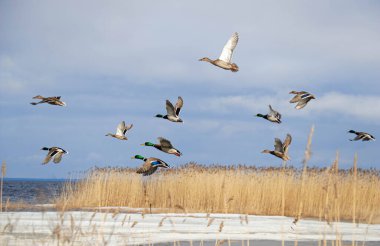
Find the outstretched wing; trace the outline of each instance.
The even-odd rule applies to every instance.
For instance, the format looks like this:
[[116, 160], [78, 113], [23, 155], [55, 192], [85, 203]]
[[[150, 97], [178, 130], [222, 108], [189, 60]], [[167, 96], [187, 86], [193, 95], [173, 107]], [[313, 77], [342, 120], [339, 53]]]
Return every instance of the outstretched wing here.
[[278, 112], [274, 110], [273, 109], [270, 104], [269, 107], [269, 114], [273, 116], [278, 119], [281, 119], [281, 114]]
[[116, 135], [124, 136], [122, 135], [124, 135], [124, 131], [126, 127], [125, 126], [125, 121], [123, 121], [117, 126]]
[[297, 104], [295, 108], [297, 109], [301, 109], [305, 107], [306, 106], [308, 101], [302, 100], [300, 100]]
[[170, 101], [168, 100], [166, 100], [166, 105], [167, 115], [174, 116], [175, 118], [175, 112], [174, 107]]
[[283, 152], [286, 154], [288, 150], [289, 145], [291, 144], [292, 138], [290, 134], [287, 134], [287, 135], [284, 141], [283, 146]]
[[275, 142], [274, 147], [275, 147], [275, 151], [282, 152], [283, 152], [283, 145], [280, 139], [279, 138], [275, 138]]
[[299, 96], [298, 94], [294, 96], [289, 102], [291, 103], [295, 103], [299, 101], [300, 99], [300, 94]]
[[239, 39], [238, 34], [239, 33], [235, 32], [228, 41], [224, 47], [221, 54], [219, 58], [219, 60], [226, 61], [224, 62], [230, 63], [231, 61], [232, 55], [235, 48], [237, 44]]
[[125, 126], [125, 128], [123, 132], [124, 136], [125, 135], [127, 131], [131, 129], [133, 126], [133, 124], [128, 124], [130, 125]]
[[182, 97], [179, 96], [175, 106], [175, 112], [177, 116], [178, 116], [183, 105], [183, 101]]
[[309, 101], [315, 97], [311, 94], [307, 92], [303, 92], [303, 94], [298, 98], [300, 98], [298, 104], [296, 105], [296, 109], [301, 109], [306, 106]]
[[58, 152], [54, 157], [53, 162], [55, 163], [59, 163], [61, 161], [63, 154], [63, 152]]
[[51, 158], [55, 156], [58, 152], [56, 149], [51, 148], [48, 153], [42, 164], [47, 164], [51, 159]]
[[164, 138], [160, 137], [159, 136], [158, 140], [161, 146], [165, 148], [171, 148], [173, 147], [170, 141]]

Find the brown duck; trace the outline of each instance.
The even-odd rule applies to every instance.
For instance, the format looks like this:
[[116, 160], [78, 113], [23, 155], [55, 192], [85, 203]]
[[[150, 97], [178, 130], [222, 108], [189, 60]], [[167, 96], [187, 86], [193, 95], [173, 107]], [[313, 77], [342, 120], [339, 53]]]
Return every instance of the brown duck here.
[[239, 67], [234, 63], [231, 62], [233, 52], [238, 42], [239, 38], [238, 34], [239, 33], [235, 32], [228, 41], [224, 47], [222, 52], [219, 58], [215, 60], [210, 60], [212, 59], [205, 57], [198, 60], [208, 62], [214, 65], [224, 69], [227, 70], [232, 70], [230, 71], [235, 72], [239, 71]]
[[275, 138], [275, 143], [274, 145], [275, 149], [274, 151], [270, 150], [263, 150], [262, 153], [268, 153], [273, 155], [286, 161], [290, 160], [290, 158], [287, 153], [288, 153], [288, 149], [290, 144], [291, 144], [292, 138], [290, 134], [287, 134], [287, 135], [283, 143], [281, 141], [279, 138]]

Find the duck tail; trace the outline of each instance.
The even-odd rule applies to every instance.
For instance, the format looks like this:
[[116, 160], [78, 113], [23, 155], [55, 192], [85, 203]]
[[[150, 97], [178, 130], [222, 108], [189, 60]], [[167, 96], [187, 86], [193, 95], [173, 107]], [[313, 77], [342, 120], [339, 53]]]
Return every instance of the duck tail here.
[[348, 133], [355, 133], [357, 132], [353, 130], [349, 130]]
[[29, 103], [32, 105], [37, 105], [39, 103], [33, 102]]
[[44, 147], [40, 150], [44, 150], [48, 151], [50, 149], [46, 147]]
[[161, 114], [158, 114], [154, 117], [163, 118], [165, 117]]

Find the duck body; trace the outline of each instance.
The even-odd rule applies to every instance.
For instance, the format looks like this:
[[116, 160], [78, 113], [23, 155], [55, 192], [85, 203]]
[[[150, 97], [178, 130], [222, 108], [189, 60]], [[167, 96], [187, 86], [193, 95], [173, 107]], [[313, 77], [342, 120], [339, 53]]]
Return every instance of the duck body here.
[[235, 32], [228, 41], [225, 45], [219, 58], [214, 60], [210, 59], [211, 58], [205, 57], [198, 60], [208, 62], [216, 66], [226, 70], [231, 70], [229, 71], [235, 72], [239, 71], [239, 67], [234, 63], [232, 63], [232, 55], [234, 50], [237, 45], [239, 38], [238, 34], [239, 33]]
[[290, 143], [291, 145], [292, 138], [290, 134], [287, 134], [287, 135], [283, 143], [282, 142], [279, 138], [275, 138], [275, 143], [274, 145], [275, 149], [273, 150], [263, 150], [262, 153], [268, 153], [273, 155], [277, 157], [282, 159], [282, 160], [286, 161], [290, 160], [290, 157], [288, 155], [288, 150]]
[[146, 142], [143, 144], [140, 145], [146, 146], [150, 146], [155, 148], [166, 153], [175, 155], [179, 157], [183, 154], [177, 149], [173, 147], [170, 141], [164, 138], [160, 137], [158, 139], [159, 143], [157, 144], [152, 143], [150, 142]]
[[265, 115], [264, 114], [260, 114], [260, 113], [255, 116], [263, 118], [271, 122], [280, 124], [282, 121], [281, 122], [281, 117], [282, 117], [280, 113], [272, 109], [271, 105], [269, 105], [269, 113]]
[[347, 131], [350, 133], [352, 133], [356, 134], [356, 137], [354, 139], [350, 139], [350, 141], [356, 141], [360, 140], [365, 141], [375, 141], [375, 137], [372, 135], [368, 133], [364, 132], [359, 132], [352, 130]]
[[292, 91], [288, 93], [291, 94], [295, 94], [295, 96], [288, 102], [293, 103], [297, 103], [295, 107], [297, 109], [301, 109], [305, 107], [310, 100], [315, 99], [315, 96], [312, 94], [308, 92], [304, 91]]
[[144, 161], [143, 165], [139, 168], [137, 169], [136, 173], [142, 174], [144, 176], [148, 176], [156, 172], [159, 167], [164, 168], [170, 168], [170, 166], [165, 162], [160, 159], [152, 157], [148, 158], [146, 158], [140, 155], [136, 155], [131, 158], [133, 159], [140, 159]]
[[179, 116], [181, 109], [183, 105], [183, 101], [182, 97], [179, 96], [175, 106], [168, 100], [166, 100], [166, 109], [167, 113], [166, 115], [158, 114], [155, 117], [166, 119], [172, 122], [182, 123], [183, 121]]
[[210, 63], [225, 70], [231, 70], [233, 72], [237, 72], [239, 71], [239, 67], [234, 63], [230, 63], [219, 59], [213, 60], [209, 59], [211, 58], [204, 57], [204, 58], [199, 59], [199, 61], [205, 61]]
[[53, 105], [60, 106], [66, 106], [66, 103], [60, 100], [61, 96], [49, 97], [45, 97], [38, 95], [32, 98], [35, 99], [39, 99], [42, 101], [36, 102], [32, 102], [29, 104], [35, 105], [39, 104], [46, 103]]
[[46, 164], [54, 157], [53, 162], [57, 164], [58, 163], [61, 161], [63, 154], [67, 154], [68, 152], [63, 149], [59, 147], [53, 147], [47, 148], [49, 147], [44, 147], [40, 150], [44, 150], [49, 152], [48, 153], [42, 164]]

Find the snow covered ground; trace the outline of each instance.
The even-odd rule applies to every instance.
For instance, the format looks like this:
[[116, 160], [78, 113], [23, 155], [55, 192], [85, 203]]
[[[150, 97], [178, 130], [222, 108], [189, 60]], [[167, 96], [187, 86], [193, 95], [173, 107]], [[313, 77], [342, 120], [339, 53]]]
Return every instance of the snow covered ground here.
[[342, 222], [329, 225], [325, 222], [321, 222], [314, 220], [300, 220], [295, 227], [292, 223], [293, 218], [277, 216], [248, 216], [236, 214], [208, 214], [201, 213], [175, 214], [171, 213], [149, 214], [118, 212], [111, 213], [82, 211], [73, 211], [71, 212], [6, 212], [0, 213], [0, 245], [49, 245], [53, 244], [86, 245], [106, 245], [153, 244], [166, 242], [185, 241], [197, 242], [202, 240], [215, 242], [217, 240], [247, 240], [304, 241], [333, 240], [340, 239], [346, 241], [380, 241], [380, 225], [355, 224]]

